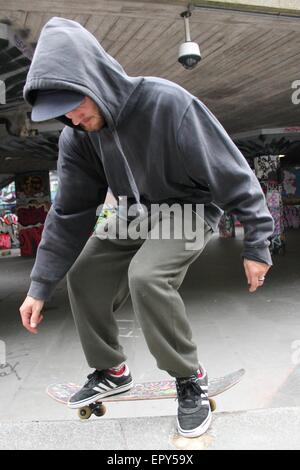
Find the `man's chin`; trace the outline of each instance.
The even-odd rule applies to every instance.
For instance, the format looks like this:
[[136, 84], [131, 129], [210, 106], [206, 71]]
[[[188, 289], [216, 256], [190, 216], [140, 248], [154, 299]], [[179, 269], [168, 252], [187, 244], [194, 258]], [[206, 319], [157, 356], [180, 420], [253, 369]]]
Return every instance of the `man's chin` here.
[[99, 123], [87, 123], [86, 125], [82, 124], [81, 123], [81, 127], [86, 131], [89, 132], [99, 131], [103, 126]]
[[88, 132], [92, 132], [100, 130], [101, 127], [94, 125], [81, 125], [81, 127], [84, 131]]

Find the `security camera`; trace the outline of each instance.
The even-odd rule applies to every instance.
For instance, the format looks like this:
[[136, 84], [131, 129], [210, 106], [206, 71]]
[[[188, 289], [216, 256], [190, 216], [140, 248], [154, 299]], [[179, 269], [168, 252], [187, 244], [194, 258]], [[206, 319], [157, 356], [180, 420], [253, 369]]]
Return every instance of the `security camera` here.
[[185, 35], [185, 42], [180, 45], [179, 52], [178, 61], [187, 69], [192, 69], [200, 62], [201, 58], [200, 48], [197, 43], [191, 41], [191, 37], [189, 23], [189, 18], [191, 15], [191, 6], [188, 10], [183, 12], [179, 15], [184, 19]]
[[200, 48], [199, 47], [197, 43], [189, 41], [187, 41], [180, 45], [179, 51], [178, 60], [186, 69], [192, 69], [200, 62], [201, 58]]

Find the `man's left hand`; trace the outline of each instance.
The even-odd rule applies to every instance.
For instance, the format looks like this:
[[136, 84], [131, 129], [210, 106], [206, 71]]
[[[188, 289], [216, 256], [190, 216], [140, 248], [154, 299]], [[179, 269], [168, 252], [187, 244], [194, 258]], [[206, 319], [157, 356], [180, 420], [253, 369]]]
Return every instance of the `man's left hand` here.
[[249, 287], [249, 292], [255, 292], [257, 288], [263, 286], [265, 278], [266, 275], [271, 266], [267, 264], [246, 259], [244, 259], [244, 266], [247, 279]]

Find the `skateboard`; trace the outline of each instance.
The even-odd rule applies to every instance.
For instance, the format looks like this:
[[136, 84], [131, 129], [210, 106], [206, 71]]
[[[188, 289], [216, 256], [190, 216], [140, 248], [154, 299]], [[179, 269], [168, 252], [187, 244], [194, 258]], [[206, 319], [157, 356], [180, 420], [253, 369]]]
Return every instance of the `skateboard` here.
[[[97, 417], [103, 416], [106, 412], [106, 407], [102, 403], [144, 400], [169, 399], [178, 397], [174, 380], [167, 381], [162, 381], [137, 383], [129, 391], [103, 398], [87, 406], [79, 407], [77, 411], [80, 419], [89, 419], [93, 413]], [[208, 393], [211, 409], [214, 412], [216, 408], [216, 403], [213, 398], [228, 390], [240, 382], [245, 373], [245, 369], [240, 369], [221, 377], [209, 379]], [[46, 392], [52, 399], [63, 404], [67, 405], [70, 397], [80, 390], [81, 386], [73, 383], [65, 383], [63, 384], [52, 384], [47, 387]]]

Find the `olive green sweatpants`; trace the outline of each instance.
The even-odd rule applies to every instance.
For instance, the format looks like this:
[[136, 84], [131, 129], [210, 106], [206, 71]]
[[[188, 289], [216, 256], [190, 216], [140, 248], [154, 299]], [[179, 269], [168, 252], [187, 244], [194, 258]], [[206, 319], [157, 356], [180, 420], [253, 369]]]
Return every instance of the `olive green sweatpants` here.
[[[114, 314], [130, 294], [135, 314], [141, 327], [150, 351], [155, 358], [159, 368], [166, 371], [173, 377], [187, 377], [197, 370], [199, 365], [196, 346], [192, 339], [192, 330], [187, 317], [185, 307], [178, 290], [190, 265], [197, 258], [212, 235], [212, 229], [202, 220], [204, 234], [203, 243], [196, 249], [187, 249], [187, 238], [151, 239], [103, 239], [103, 231], [108, 227], [99, 227], [96, 232], [88, 241], [67, 276], [70, 302], [76, 325], [89, 367], [101, 370], [116, 366], [127, 359], [118, 338], [118, 327]], [[156, 219], [156, 229], [162, 222], [163, 216]], [[107, 224], [113, 223], [117, 217], [112, 217]], [[193, 212], [192, 218], [200, 217]]]

